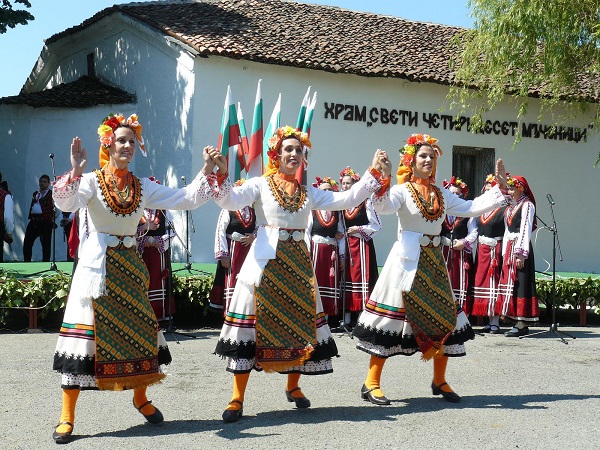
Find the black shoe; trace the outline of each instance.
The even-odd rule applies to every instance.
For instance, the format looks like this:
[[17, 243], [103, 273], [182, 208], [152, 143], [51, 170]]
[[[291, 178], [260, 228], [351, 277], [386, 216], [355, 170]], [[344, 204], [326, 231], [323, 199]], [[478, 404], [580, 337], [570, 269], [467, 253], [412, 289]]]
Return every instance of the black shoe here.
[[222, 418], [225, 423], [231, 423], [236, 422], [242, 417], [243, 413], [243, 403], [237, 400], [233, 400], [228, 404], [237, 403], [242, 407], [238, 410], [225, 410], [222, 415]]
[[521, 328], [523, 329], [514, 328], [509, 331], [503, 334], [507, 337], [517, 337], [526, 335], [530, 332], [529, 331], [528, 327]]
[[154, 424], [158, 424], [164, 421], [164, 418], [162, 414], [159, 409], [155, 407], [155, 411], [153, 414], [147, 415], [142, 412], [141, 409], [147, 405], [153, 403], [150, 401], [148, 401], [139, 407], [138, 408], [135, 404], [135, 400], [134, 399], [133, 403], [136, 408], [146, 419], [149, 423]]
[[390, 405], [391, 401], [384, 396], [378, 397], [373, 395], [372, 392], [373, 390], [380, 389], [379, 387], [371, 388], [373, 389], [368, 389], [364, 383], [361, 389], [361, 398], [372, 403], [376, 405]]
[[491, 331], [491, 325], [487, 325], [483, 327], [480, 331], [482, 333], [490, 333]]
[[57, 428], [63, 424], [70, 425], [71, 427], [71, 431], [63, 433], [60, 433], [55, 430], [52, 435], [53, 440], [58, 444], [64, 444], [69, 443], [72, 439], [72, 432], [74, 428], [74, 425], [70, 422], [66, 421], [58, 423], [56, 427]]
[[489, 332], [491, 334], [498, 334], [502, 333], [502, 332], [498, 326], [492, 326]]
[[454, 392], [446, 392], [440, 388], [448, 384], [445, 382], [439, 385], [435, 385], [433, 381], [431, 385], [433, 395], [442, 395], [444, 399], [448, 401], [453, 403], [457, 403], [461, 401], [461, 397], [457, 394]]
[[293, 392], [301, 390], [300, 387], [296, 387], [290, 391], [285, 391], [288, 402], [295, 402], [295, 406], [300, 409], [310, 408], [311, 404], [311, 403], [309, 399], [305, 397], [296, 398], [291, 395]]

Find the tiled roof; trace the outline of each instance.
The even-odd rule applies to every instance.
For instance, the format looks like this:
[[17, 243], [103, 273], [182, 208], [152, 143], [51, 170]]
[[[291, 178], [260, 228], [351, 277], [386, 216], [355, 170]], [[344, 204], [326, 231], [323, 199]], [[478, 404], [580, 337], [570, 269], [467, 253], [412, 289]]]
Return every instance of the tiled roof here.
[[13, 104], [27, 105], [35, 108], [44, 107], [79, 108], [84, 108], [104, 104], [114, 104], [135, 103], [135, 95], [126, 92], [120, 89], [110, 86], [95, 78], [87, 76], [83, 76], [72, 82], [58, 85], [52, 88], [38, 92], [26, 93], [22, 93], [16, 96], [12, 96], [0, 98], [0, 104]]
[[[80, 25], [66, 30], [51, 37], [49, 43], [76, 32], [108, 15], [119, 11], [191, 46], [202, 55], [214, 55], [257, 62], [373, 77], [399, 78], [417, 82], [425, 82], [449, 85], [453, 82], [453, 74], [449, 67], [449, 60], [457, 56], [448, 45], [452, 37], [465, 29], [458, 27], [411, 21], [395, 17], [352, 11], [336, 7], [307, 4], [281, 0], [174, 0], [116, 5], [100, 12]], [[584, 77], [579, 86], [580, 99], [600, 100], [600, 78]], [[530, 94], [537, 97], [538, 91], [532, 88]]]

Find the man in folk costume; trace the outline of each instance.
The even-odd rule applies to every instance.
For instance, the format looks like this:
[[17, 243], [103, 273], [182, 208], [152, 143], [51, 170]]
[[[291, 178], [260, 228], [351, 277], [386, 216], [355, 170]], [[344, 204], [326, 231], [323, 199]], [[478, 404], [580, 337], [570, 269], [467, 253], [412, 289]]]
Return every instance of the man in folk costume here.
[[[373, 206], [371, 199], [367, 199], [355, 207], [344, 210], [342, 214], [342, 219], [346, 234], [346, 250], [343, 262], [344, 277], [343, 292], [345, 299], [344, 323], [353, 325], [359, 313], [363, 310], [369, 295], [378, 279], [378, 268], [373, 236], [381, 230], [381, 224]], [[359, 174], [353, 171], [350, 167], [347, 167], [339, 173], [342, 192], [348, 189], [361, 178]]]
[[[248, 254], [251, 245], [255, 238], [256, 219], [254, 208], [250, 206], [246, 206], [235, 211], [222, 210], [217, 221], [214, 249], [217, 266], [213, 284], [209, 297], [209, 305], [211, 309], [218, 311], [225, 317], [233, 294], [239, 272]], [[234, 183], [235, 186], [240, 186], [246, 181], [242, 178]]]
[[[339, 241], [344, 237], [344, 230], [339, 211], [313, 210], [309, 220], [307, 231], [310, 238], [310, 250], [317, 287], [323, 306], [325, 314], [329, 317], [336, 317], [339, 313], [339, 260], [343, 258], [345, 245], [339, 245]], [[329, 177], [316, 177], [316, 181], [312, 186], [324, 190], [338, 192], [338, 184]]]
[[125, 119], [122, 114], [111, 114], [104, 119], [98, 129], [100, 140], [100, 169], [84, 174], [87, 164], [87, 153], [78, 137], [73, 139], [70, 152], [71, 170], [56, 181], [53, 196], [62, 211], [80, 211], [80, 240], [77, 266], [74, 273], [54, 356], [53, 369], [61, 373], [62, 409], [60, 420], [53, 434], [56, 443], [68, 443], [72, 438], [76, 403], [81, 389], [112, 390], [133, 389], [133, 406], [151, 423], [163, 422], [163, 415], [146, 397], [146, 387], [160, 382], [165, 376], [160, 366], [171, 362], [171, 356], [148, 299], [148, 271], [136, 248], [136, 230], [145, 208], [186, 210], [195, 208], [207, 202], [213, 195], [210, 180], [214, 166], [210, 152], [204, 151], [204, 168], [189, 185], [182, 189], [173, 189], [134, 175], [127, 169], [138, 144], [145, 155], [141, 126], [135, 114]]
[[[398, 218], [398, 236], [383, 267], [381, 274], [353, 333], [358, 339], [357, 348], [371, 355], [367, 377], [361, 390], [361, 398], [378, 405], [390, 405], [390, 400], [384, 396], [380, 386], [381, 376], [386, 359], [396, 355], [412, 355], [420, 351], [424, 360], [433, 359], [432, 393], [452, 402], [458, 402], [462, 399], [450, 387], [444, 378], [449, 357], [465, 356], [465, 342], [475, 336], [466, 316], [454, 298], [441, 249], [439, 232], [446, 215], [465, 217], [477, 216], [507, 202], [498, 187], [471, 201], [464, 200], [445, 189], [440, 189], [434, 185], [437, 160], [441, 152], [436, 139], [426, 134], [413, 134], [401, 150], [401, 159], [397, 174], [398, 185], [384, 189], [374, 198], [375, 210], [382, 214], [396, 214]], [[496, 166], [499, 182], [504, 179], [504, 167], [500, 159]]]
[[[473, 306], [471, 314], [476, 317], [489, 317], [489, 323], [485, 325], [481, 331], [485, 333], [498, 334], [500, 330], [499, 316], [494, 313], [502, 267], [502, 242], [505, 228], [504, 219], [504, 212], [507, 207], [501, 206], [476, 218], [477, 236], [477, 247], [475, 261], [475, 273], [473, 287]], [[486, 178], [482, 192], [489, 190], [497, 184], [494, 175], [489, 174]]]
[[[300, 374], [325, 374], [333, 371], [331, 358], [337, 355], [337, 348], [326, 321], [318, 291], [315, 287], [314, 273], [305, 237], [308, 220], [312, 210], [342, 210], [359, 204], [381, 187], [379, 180], [390, 175], [384, 163], [387, 157], [384, 151], [375, 151], [372, 167], [359, 183], [347, 192], [333, 192], [300, 185], [295, 177], [300, 164], [307, 165], [306, 157], [311, 146], [308, 135], [288, 126], [277, 129], [268, 142], [269, 165], [264, 176], [250, 179], [240, 186], [234, 188], [228, 179], [222, 183], [214, 201], [221, 207], [231, 211], [253, 203], [256, 212], [257, 236], [241, 269], [215, 352], [226, 359], [227, 370], [234, 374], [232, 399], [222, 416], [225, 422], [234, 422], [242, 418], [244, 397], [250, 373], [253, 369], [287, 374], [285, 397], [299, 408], [308, 408], [311, 403], [299, 387]], [[218, 156], [215, 160], [221, 174], [226, 174], [227, 166], [224, 157]]]
[[[159, 322], [169, 320], [176, 311], [175, 301], [172, 289], [171, 246], [175, 233], [173, 227], [173, 218], [169, 210], [152, 209], [147, 208], [138, 226], [138, 249], [149, 271], [149, 282], [148, 297], [153, 310]], [[150, 180], [160, 185], [159, 180], [151, 176]]]
[[535, 275], [535, 265], [531, 234], [537, 227], [537, 220], [535, 216], [536, 205], [534, 196], [527, 181], [524, 177], [511, 175], [508, 180], [508, 194], [513, 199], [504, 212], [505, 229], [502, 247], [503, 264], [501, 278], [498, 289], [499, 293], [495, 308], [495, 314], [515, 322], [513, 328], [504, 334], [508, 337], [516, 337], [528, 334], [529, 330], [528, 325], [539, 322], [539, 306], [536, 294]]
[[[441, 237], [442, 248], [447, 267], [451, 285], [455, 296], [468, 317], [472, 307], [472, 296], [469, 290], [472, 284], [473, 266], [473, 250], [477, 235], [475, 218], [464, 218], [447, 215], [442, 225]], [[461, 180], [453, 176], [450, 181], [444, 180], [443, 187], [464, 200], [468, 192], [468, 186]]]
[[[12, 244], [13, 240], [12, 233], [14, 229], [14, 204], [12, 195], [7, 186], [4, 190], [4, 186], [0, 186], [0, 233], [2, 233], [2, 246], [6, 243]], [[0, 262], [4, 262], [4, 249], [0, 253]], [[2, 176], [0, 173], [0, 183], [2, 180]]]
[[56, 212], [50, 187], [50, 177], [44, 173], [38, 180], [39, 186], [39, 190], [33, 193], [29, 212], [29, 222], [26, 229], [23, 244], [23, 254], [25, 262], [31, 262], [33, 246], [36, 239], [39, 238], [42, 248], [43, 262], [50, 262], [52, 242], [52, 233], [56, 225], [55, 221], [56, 217]]

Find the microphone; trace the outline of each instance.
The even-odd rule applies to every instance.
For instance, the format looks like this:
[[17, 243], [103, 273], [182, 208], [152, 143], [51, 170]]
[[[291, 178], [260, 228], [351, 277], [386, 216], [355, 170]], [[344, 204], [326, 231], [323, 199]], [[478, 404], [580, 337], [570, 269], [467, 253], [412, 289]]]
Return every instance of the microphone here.
[[50, 159], [53, 159], [54, 157], [54, 153], [50, 153], [49, 156]]
[[552, 194], [547, 194], [547, 198], [550, 204], [551, 205], [555, 205], [555, 203], [551, 195]]

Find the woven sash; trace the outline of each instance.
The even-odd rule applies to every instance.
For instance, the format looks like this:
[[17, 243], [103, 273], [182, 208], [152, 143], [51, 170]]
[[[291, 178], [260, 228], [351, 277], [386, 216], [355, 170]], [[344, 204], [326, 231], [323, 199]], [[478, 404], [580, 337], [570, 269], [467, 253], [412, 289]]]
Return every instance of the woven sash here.
[[160, 381], [166, 375], [159, 373], [157, 338], [158, 325], [147, 295], [148, 283], [148, 273], [143, 261], [136, 252], [135, 248], [108, 247], [106, 257], [106, 281], [107, 295], [94, 300], [96, 343], [95, 368], [98, 388], [102, 390], [118, 390], [142, 388]]
[[316, 314], [315, 287], [311, 262], [305, 243], [292, 240], [278, 243], [276, 259], [269, 261], [265, 268], [261, 282], [255, 293], [256, 309], [256, 361], [266, 372], [283, 371], [291, 367], [301, 365], [309, 358], [316, 344]]
[[411, 290], [403, 293], [407, 320], [409, 321], [413, 329], [417, 342], [422, 353], [422, 358], [426, 360], [444, 355], [442, 346], [444, 342], [454, 329], [456, 324], [456, 309], [442, 253], [439, 247], [422, 247], [417, 270]]

